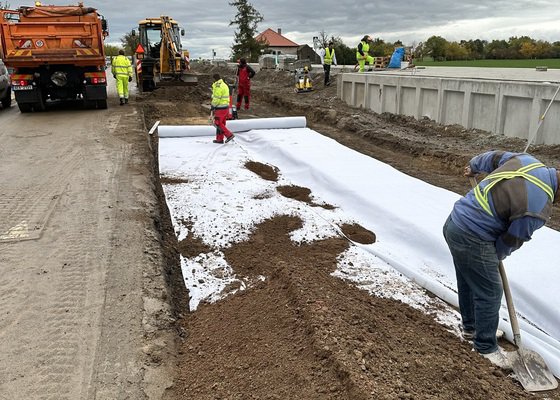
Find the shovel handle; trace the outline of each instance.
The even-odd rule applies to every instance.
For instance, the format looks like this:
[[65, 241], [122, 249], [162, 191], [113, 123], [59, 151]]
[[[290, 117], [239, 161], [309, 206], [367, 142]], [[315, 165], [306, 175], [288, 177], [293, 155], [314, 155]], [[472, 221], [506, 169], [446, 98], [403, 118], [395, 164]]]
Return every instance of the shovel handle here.
[[515, 310], [510, 288], [508, 280], [503, 263], [500, 260], [499, 265], [499, 269], [502, 281], [509, 316], [513, 334], [514, 343], [518, 348], [521, 347], [521, 337], [519, 325], [517, 317]]
[[[513, 334], [514, 343], [518, 348], [521, 347], [521, 338], [519, 325], [517, 317], [515, 310], [510, 288], [509, 283], [503, 262], [499, 260], [499, 270], [501, 278], [509, 316]], [[477, 182], [475, 177], [469, 175], [469, 180], [473, 189], [477, 186]]]

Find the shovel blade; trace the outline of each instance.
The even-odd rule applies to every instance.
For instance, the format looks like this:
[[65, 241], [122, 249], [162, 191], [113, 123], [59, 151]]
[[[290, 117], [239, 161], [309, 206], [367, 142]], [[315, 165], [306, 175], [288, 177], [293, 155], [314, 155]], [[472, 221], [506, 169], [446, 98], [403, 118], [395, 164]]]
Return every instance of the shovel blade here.
[[521, 384], [525, 390], [531, 392], [553, 390], [558, 387], [558, 382], [547, 366], [543, 358], [537, 353], [526, 348], [521, 347], [516, 351], [508, 353], [508, 357], [512, 363], [512, 367], [517, 379]]

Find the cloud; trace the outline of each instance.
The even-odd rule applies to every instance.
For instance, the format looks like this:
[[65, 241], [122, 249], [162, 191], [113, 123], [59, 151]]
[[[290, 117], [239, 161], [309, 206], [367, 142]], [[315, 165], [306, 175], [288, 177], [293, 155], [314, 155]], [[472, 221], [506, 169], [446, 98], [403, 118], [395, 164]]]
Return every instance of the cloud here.
[[[408, 1], [381, 0], [374, 2], [361, 3], [354, 0], [324, 0], [320, 2], [285, 0], [281, 2], [269, 0], [252, 0], [252, 4], [265, 18], [259, 25], [259, 31], [281, 28], [284, 35], [297, 43], [312, 45], [312, 37], [323, 31], [330, 35], [339, 36], [351, 47], [355, 46], [365, 33], [389, 42], [400, 40], [407, 44], [418, 43], [434, 35], [442, 36], [448, 40], [477, 39], [493, 40], [525, 35], [552, 42], [560, 40], [560, 9], [556, 1], [537, 0], [530, 3], [518, 0], [497, 0], [490, 3], [485, 0], [467, 0], [463, 2], [444, 2], [440, 0]], [[210, 58], [214, 49], [218, 58], [229, 58], [235, 27], [228, 25], [238, 11], [228, 1], [178, 0], [169, 0], [165, 2], [124, 0], [114, 1], [101, 0], [85, 4], [96, 8], [110, 21], [110, 43], [117, 43], [124, 34], [137, 26], [138, 21], [150, 16], [170, 15], [187, 31], [183, 46], [191, 51], [191, 57]]]

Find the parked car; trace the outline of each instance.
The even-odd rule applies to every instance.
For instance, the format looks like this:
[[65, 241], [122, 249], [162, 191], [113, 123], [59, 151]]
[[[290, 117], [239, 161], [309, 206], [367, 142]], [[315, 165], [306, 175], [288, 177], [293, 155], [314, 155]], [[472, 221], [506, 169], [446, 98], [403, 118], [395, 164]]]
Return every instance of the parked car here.
[[9, 108], [11, 104], [11, 85], [9, 72], [3, 62], [0, 59], [0, 102], [4, 108]]

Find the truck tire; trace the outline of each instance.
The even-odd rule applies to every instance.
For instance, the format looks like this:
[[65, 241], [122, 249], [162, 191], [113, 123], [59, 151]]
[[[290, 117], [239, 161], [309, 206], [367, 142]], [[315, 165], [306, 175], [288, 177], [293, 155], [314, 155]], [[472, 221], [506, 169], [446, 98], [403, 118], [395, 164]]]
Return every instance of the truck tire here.
[[21, 113], [27, 113], [31, 112], [33, 108], [33, 104], [31, 103], [18, 103], [18, 106]]
[[2, 105], [4, 109], [9, 108], [11, 105], [11, 90], [9, 87], [5, 98], [1, 100]]

